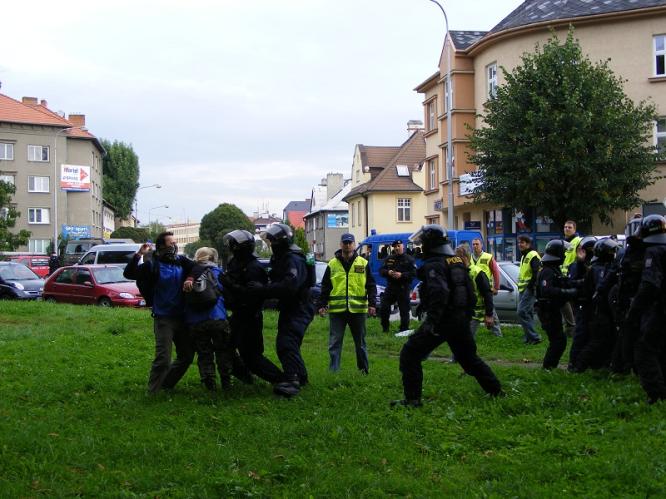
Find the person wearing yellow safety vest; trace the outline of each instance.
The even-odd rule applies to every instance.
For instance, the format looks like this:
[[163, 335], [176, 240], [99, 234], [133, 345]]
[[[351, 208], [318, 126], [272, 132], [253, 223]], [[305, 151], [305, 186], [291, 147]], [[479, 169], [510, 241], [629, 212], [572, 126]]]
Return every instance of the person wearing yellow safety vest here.
[[363, 374], [368, 374], [369, 365], [365, 339], [366, 331], [366, 315], [376, 316], [376, 285], [367, 260], [356, 253], [354, 234], [346, 233], [341, 236], [340, 248], [329, 262], [321, 282], [321, 292], [318, 304], [319, 313], [322, 317], [329, 312], [329, 339], [330, 371], [339, 371], [345, 329], [348, 324], [355, 344], [357, 367]]
[[540, 267], [540, 258], [537, 252], [532, 247], [532, 241], [531, 237], [524, 234], [518, 235], [518, 247], [521, 253], [518, 287], [519, 293], [518, 315], [520, 323], [524, 332], [523, 342], [527, 344], [536, 344], [541, 342], [541, 338], [535, 329], [535, 314], [534, 307], [536, 300], [535, 292], [537, 275]]
[[[568, 270], [570, 265], [575, 262], [577, 250], [579, 244], [582, 238], [576, 231], [576, 222], [572, 220], [567, 220], [564, 224], [563, 229], [564, 239], [568, 244], [565, 250], [565, 256], [563, 264], [561, 266], [561, 272], [564, 277], [568, 276]], [[567, 337], [572, 337], [575, 327], [575, 318], [571, 302], [566, 302], [563, 306], [561, 311], [564, 324], [564, 331]]]
[[[470, 264], [479, 267], [488, 279], [492, 295], [497, 295], [499, 291], [500, 277], [500, 272], [497, 263], [491, 254], [483, 251], [482, 242], [478, 237], [472, 240], [472, 251], [470, 260]], [[490, 326], [485, 325], [495, 336], [502, 337], [499, 318], [495, 309], [493, 307], [492, 316], [493, 321]]]
[[494, 309], [492, 287], [486, 273], [482, 267], [473, 263], [473, 260], [466, 246], [460, 245], [455, 250], [456, 256], [460, 257], [468, 269], [470, 278], [472, 282], [476, 299], [472, 317], [470, 324], [470, 332], [475, 339], [478, 327], [482, 322], [489, 330], [492, 326], [494, 321], [493, 316]]

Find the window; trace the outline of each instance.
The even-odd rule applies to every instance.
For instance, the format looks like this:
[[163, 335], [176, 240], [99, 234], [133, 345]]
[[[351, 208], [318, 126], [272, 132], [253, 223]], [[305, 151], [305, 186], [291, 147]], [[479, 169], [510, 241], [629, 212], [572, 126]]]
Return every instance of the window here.
[[655, 76], [666, 76], [666, 35], [660, 35], [654, 37], [654, 44]]
[[28, 145], [28, 161], [49, 162], [49, 146], [33, 145]]
[[437, 159], [433, 158], [428, 160], [427, 164], [428, 180], [428, 189], [433, 190], [437, 188], [437, 170], [436, 172], [437, 165], [436, 160]]
[[487, 66], [487, 94], [488, 98], [492, 98], [496, 97], [497, 91], [497, 66], [495, 62]]
[[350, 216], [353, 228], [355, 226], [354, 209], [354, 204], [356, 203], [352, 203], [349, 205], [350, 211]]
[[666, 154], [666, 117], [662, 117], [657, 120], [656, 129], [656, 145], [658, 149], [659, 154]]
[[28, 216], [29, 220], [28, 220], [30, 224], [49, 224], [49, 208], [28, 208]]
[[0, 160], [14, 160], [13, 144], [9, 143], [0, 143]]
[[15, 177], [12, 175], [7, 175], [3, 174], [1, 175], [0, 176], [0, 181], [3, 181], [10, 184], [15, 185]]
[[436, 123], [437, 107], [436, 98], [426, 104], [426, 111], [427, 115], [426, 118], [427, 127], [427, 131], [435, 130], [437, 127]]
[[411, 222], [411, 198], [399, 198], [397, 201], [397, 210], [398, 222]]
[[47, 253], [48, 246], [50, 245], [51, 241], [50, 239], [30, 239], [28, 246], [29, 252], [36, 253]]
[[443, 112], [448, 112], [451, 103], [448, 88], [448, 79], [445, 79], [443, 83], [444, 87], [444, 107]]
[[35, 176], [28, 176], [28, 192], [38, 192], [49, 193], [49, 177]]
[[357, 215], [357, 226], [361, 227], [362, 223], [361, 222], [361, 203], [359, 200], [357, 203], [357, 211], [356, 209]]
[[409, 177], [410, 175], [409, 167], [406, 165], [396, 165], [396, 171], [398, 176], [401, 177]]

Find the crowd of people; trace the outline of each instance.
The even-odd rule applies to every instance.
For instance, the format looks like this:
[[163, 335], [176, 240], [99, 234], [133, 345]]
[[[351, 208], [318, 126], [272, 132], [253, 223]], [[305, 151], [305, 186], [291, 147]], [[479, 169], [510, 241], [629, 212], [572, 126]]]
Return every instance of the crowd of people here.
[[[217, 390], [217, 373], [223, 390], [230, 386], [232, 376], [250, 384], [254, 375], [270, 383], [278, 396], [293, 397], [308, 383], [308, 373], [300, 350], [304, 335], [316, 311], [323, 317], [329, 314], [329, 370], [339, 371], [345, 330], [349, 326], [355, 347], [357, 369], [363, 374], [370, 373], [366, 339], [366, 318], [379, 315], [383, 331], [388, 332], [390, 309], [396, 302], [400, 311], [400, 332], [409, 329], [409, 294], [413, 278], [419, 279], [422, 320], [400, 351], [399, 369], [402, 375], [404, 398], [390, 402], [394, 406], [421, 407], [424, 359], [443, 342], [447, 342], [457, 363], [490, 397], [503, 396], [502, 385], [490, 367], [477, 354], [475, 336], [481, 324], [497, 336], [503, 336], [492, 299], [499, 291], [499, 268], [491, 254], [484, 252], [481, 239], [474, 239], [471, 246], [453, 247], [444, 228], [436, 224], [426, 225], [410, 237], [411, 244], [420, 246], [420, 266], [405, 250], [404, 241], [395, 239], [379, 273], [387, 279], [387, 286], [378, 305], [376, 284], [366, 259], [357, 253], [354, 234], [343, 234], [336, 254], [328, 263], [316, 304], [309, 295], [315, 272], [301, 249], [294, 244], [291, 227], [276, 223], [261, 234], [272, 250], [269, 273], [256, 261], [254, 235], [238, 229], [223, 236], [231, 256], [223, 272], [218, 265], [218, 254], [214, 248], [199, 248], [193, 261], [179, 254], [172, 233], [160, 233], [153, 249], [144, 243], [125, 270], [125, 276], [135, 280], [152, 311], [156, 350], [147, 385], [150, 393], [175, 387], [196, 357], [202, 384], [209, 390]], [[666, 268], [666, 218], [654, 214], [628, 223], [624, 249], [613, 238], [580, 237], [574, 221], [565, 222], [563, 238], [549, 241], [541, 258], [528, 235], [520, 235], [519, 302], [518, 313], [526, 345], [542, 342], [534, 324], [537, 314], [548, 341], [542, 368], [556, 369], [566, 349], [568, 335], [573, 338], [567, 366], [571, 374], [604, 367], [621, 374], [636, 372], [651, 404], [666, 398], [666, 349], [663, 322], [666, 286], [663, 275]], [[263, 301], [276, 298], [278, 313], [276, 351], [281, 367], [264, 356], [263, 323]]]

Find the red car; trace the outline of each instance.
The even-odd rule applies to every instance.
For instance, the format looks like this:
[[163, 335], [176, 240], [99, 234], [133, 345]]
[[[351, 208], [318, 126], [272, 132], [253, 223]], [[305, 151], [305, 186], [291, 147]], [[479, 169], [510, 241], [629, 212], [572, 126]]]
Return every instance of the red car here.
[[39, 277], [44, 278], [49, 274], [49, 257], [45, 255], [17, 254], [8, 256], [6, 260], [25, 265], [25, 266], [29, 268], [39, 276]]
[[123, 275], [123, 267], [111, 265], [78, 265], [60, 268], [54, 274], [49, 277], [44, 285], [43, 299], [47, 301], [106, 306], [117, 306], [140, 307], [145, 306], [145, 302], [136, 285], [135, 281], [126, 279]]

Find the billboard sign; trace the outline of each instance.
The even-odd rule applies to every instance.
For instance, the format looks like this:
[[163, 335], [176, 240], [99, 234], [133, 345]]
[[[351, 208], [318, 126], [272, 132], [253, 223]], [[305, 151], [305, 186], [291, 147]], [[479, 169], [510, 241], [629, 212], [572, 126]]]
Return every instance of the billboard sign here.
[[62, 233], [65, 238], [74, 239], [91, 238], [91, 226], [85, 225], [72, 225], [62, 224]]
[[61, 166], [61, 174], [60, 189], [67, 191], [72, 191], [85, 192], [90, 191], [91, 187], [90, 174], [90, 166], [71, 165], [63, 164]]

